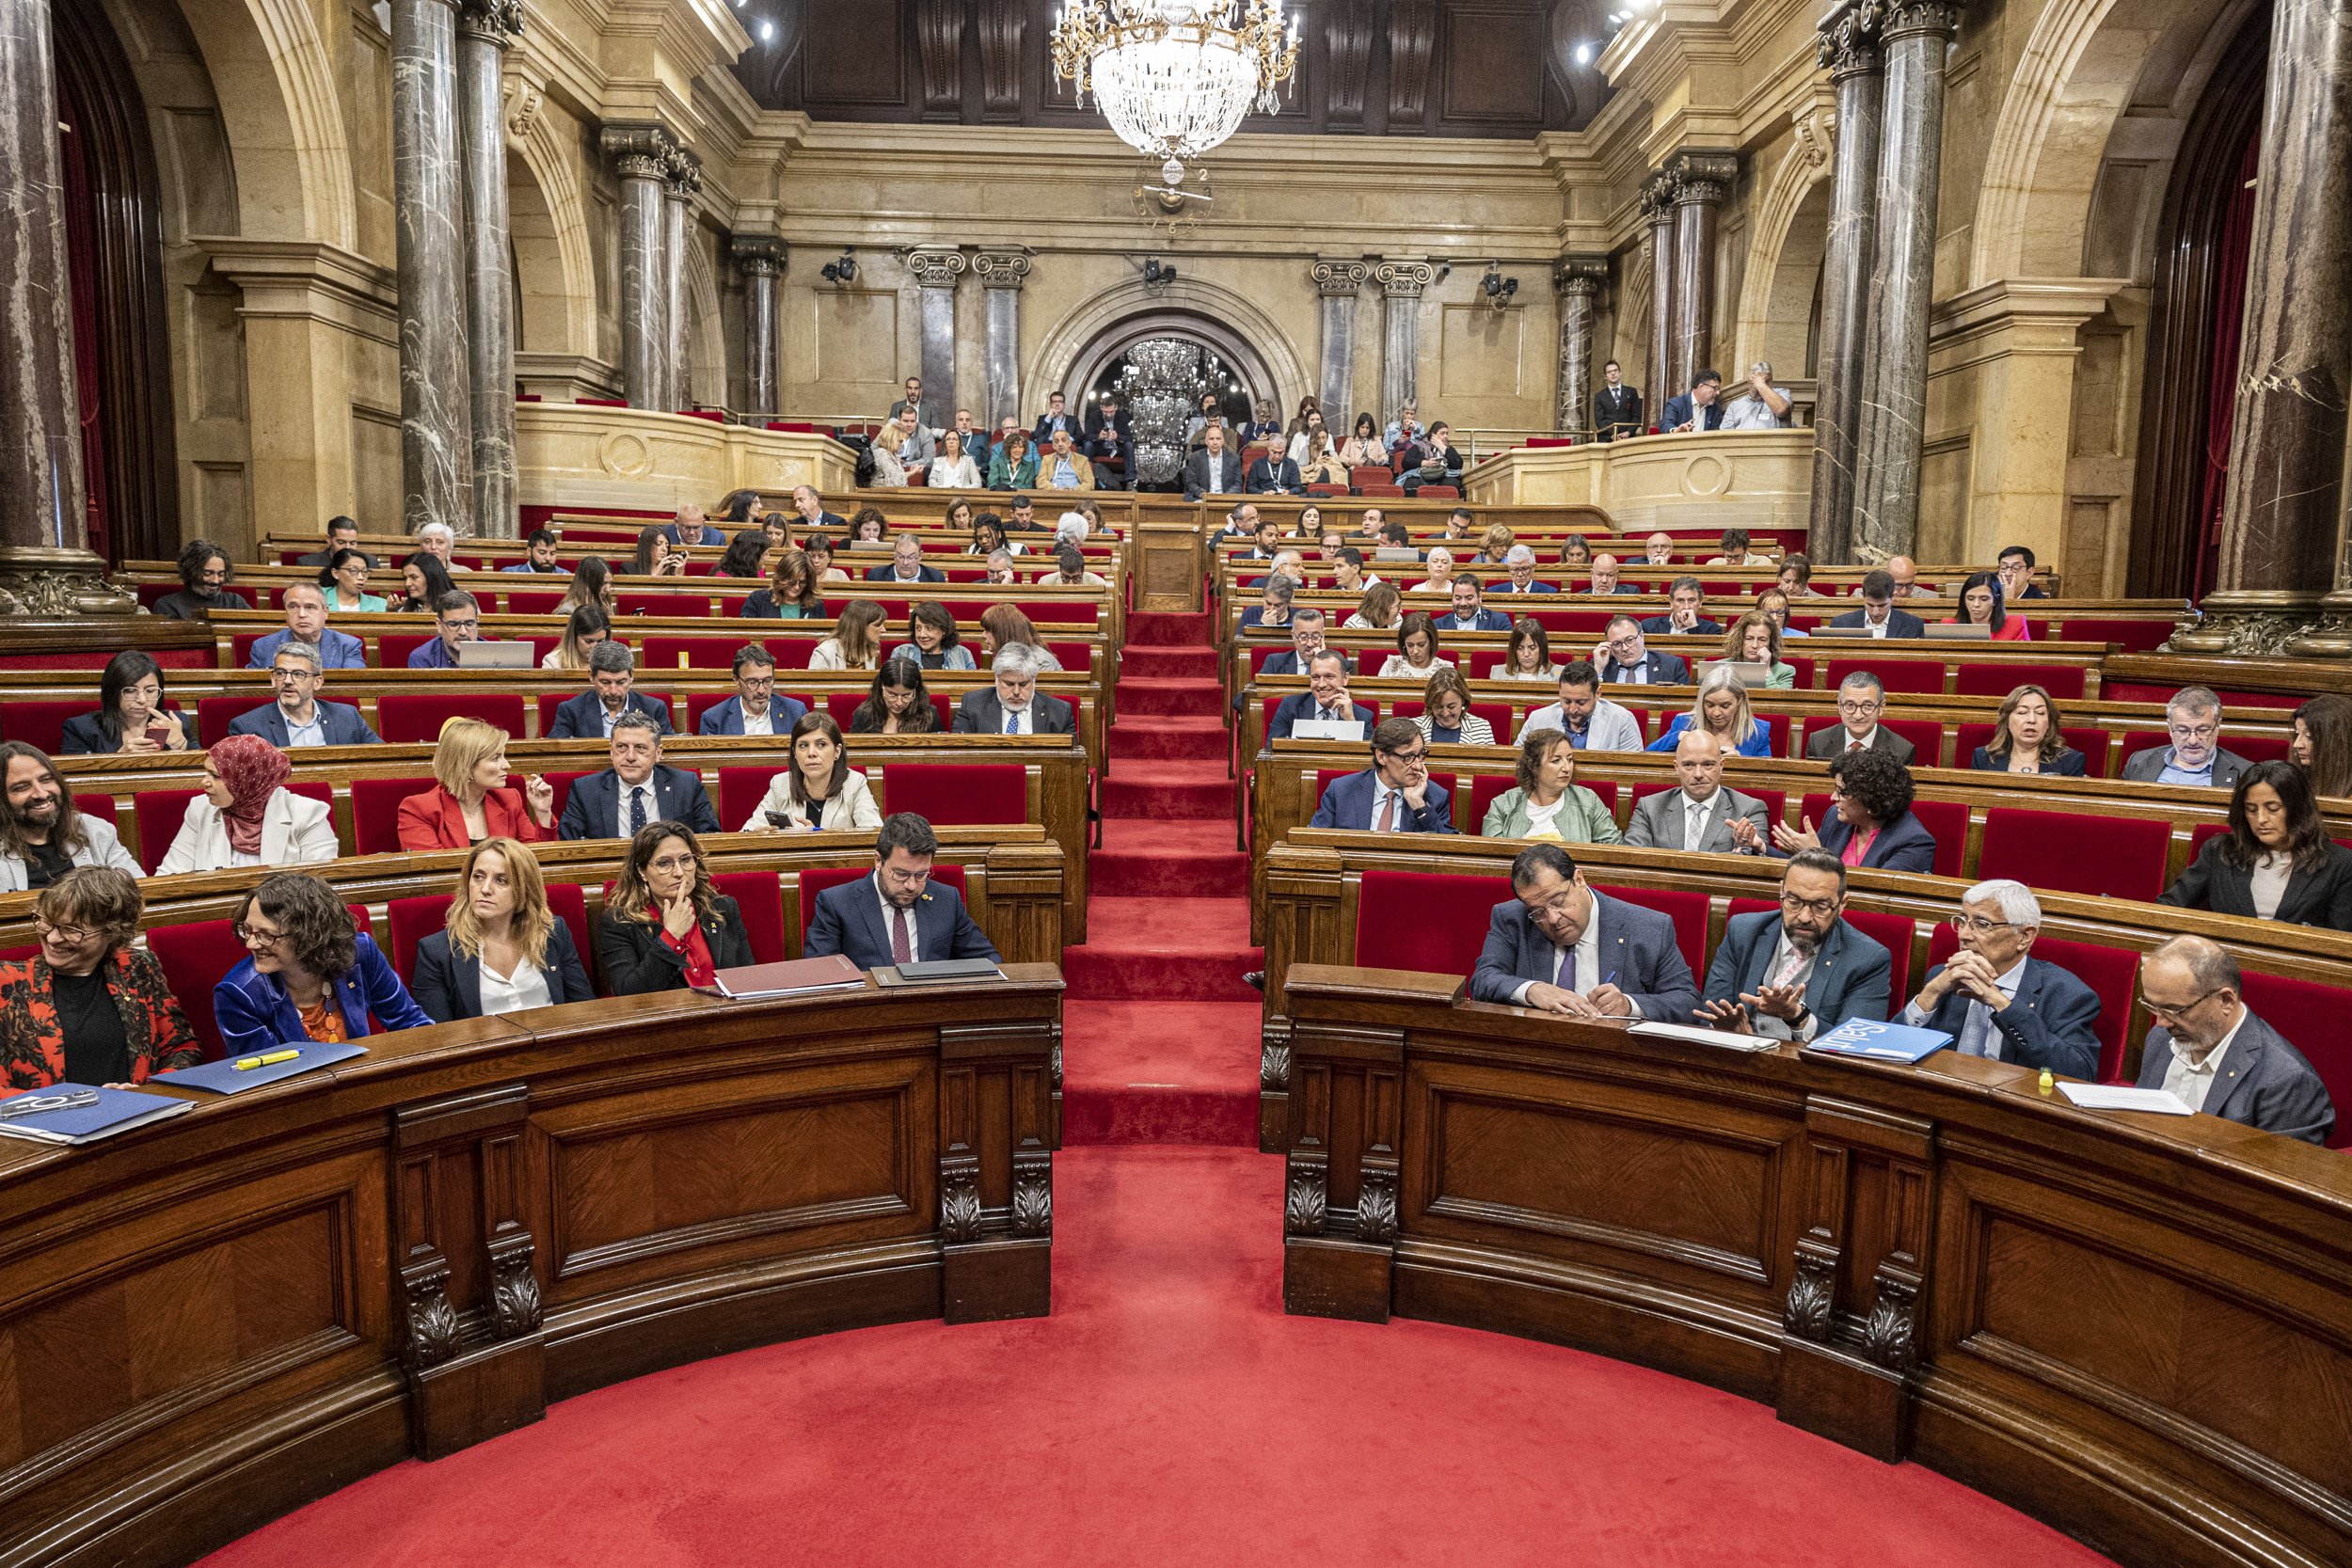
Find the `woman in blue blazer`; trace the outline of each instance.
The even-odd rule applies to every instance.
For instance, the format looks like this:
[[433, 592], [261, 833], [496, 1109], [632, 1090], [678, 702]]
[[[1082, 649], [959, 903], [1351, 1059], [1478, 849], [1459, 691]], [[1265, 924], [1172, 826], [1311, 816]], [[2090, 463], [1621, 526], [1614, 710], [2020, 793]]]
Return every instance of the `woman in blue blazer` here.
[[307, 1042], [342, 1042], [371, 1035], [371, 1017], [388, 1032], [430, 1025], [435, 1020], [417, 1005], [372, 938], [358, 931], [350, 912], [331, 887], [312, 876], [290, 873], [268, 877], [247, 895], [236, 917], [236, 930], [248, 954], [215, 987], [216, 1026], [230, 1054]]
[[1836, 855], [1849, 866], [1932, 874], [1937, 845], [1929, 830], [1910, 812], [1915, 791], [1909, 769], [1886, 752], [1876, 749], [1842, 752], [1829, 762], [1834, 809], [1816, 832], [1809, 826], [1794, 831], [1782, 822], [1772, 824], [1772, 854], [1785, 859], [1802, 848], [1820, 847]]
[[492, 1016], [593, 999], [594, 992], [567, 925], [550, 910], [542, 872], [527, 845], [495, 836], [474, 846], [466, 860], [442, 930], [421, 940], [413, 968], [413, 993], [418, 1004], [437, 1022]]
[[1969, 765], [1973, 769], [2079, 777], [2086, 776], [2085, 754], [2065, 745], [2056, 705], [2046, 689], [2032, 683], [2016, 687], [2000, 705], [1994, 734], [1986, 745], [1974, 748]]
[[1769, 757], [1771, 741], [1769, 724], [1754, 716], [1745, 689], [1736, 675], [1719, 668], [1703, 679], [1691, 712], [1676, 716], [1667, 730], [1645, 750], [1671, 753], [1676, 750], [1682, 735], [1695, 722], [1703, 721], [1705, 728], [1721, 741], [1727, 752], [1749, 757]]

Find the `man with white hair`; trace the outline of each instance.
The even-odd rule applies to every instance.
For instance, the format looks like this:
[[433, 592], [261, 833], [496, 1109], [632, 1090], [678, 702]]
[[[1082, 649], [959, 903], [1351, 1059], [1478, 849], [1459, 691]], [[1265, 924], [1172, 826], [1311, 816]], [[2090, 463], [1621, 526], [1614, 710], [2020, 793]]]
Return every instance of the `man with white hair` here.
[[2099, 997], [2086, 983], [2056, 964], [2029, 957], [2043, 917], [2034, 894], [2023, 882], [2003, 879], [1981, 881], [1963, 894], [1962, 912], [1951, 920], [1960, 946], [1949, 961], [1931, 971], [1919, 994], [1903, 1009], [1899, 1022], [1952, 1035], [1962, 1054], [1982, 1056], [2085, 1080], [2097, 1078], [2101, 1046], [2095, 1028], [2103, 1008]]
[[961, 734], [1019, 735], [1072, 735], [1074, 731], [1074, 712], [1069, 702], [1036, 691], [1041, 662], [1035, 649], [1025, 643], [1008, 642], [996, 650], [993, 663], [993, 686], [965, 694], [954, 716], [951, 732]]
[[2167, 704], [2167, 725], [2172, 745], [2137, 751], [2125, 761], [2121, 776], [2124, 781], [2233, 790], [2250, 761], [2218, 745], [2223, 708], [2216, 692], [2203, 687], [2187, 687], [2176, 692]]
[[1557, 588], [1552, 584], [1535, 579], [1537, 558], [1532, 547], [1523, 544], [1515, 544], [1506, 550], [1503, 563], [1508, 575], [1507, 584], [1498, 584], [1495, 592], [1518, 594], [1533, 593], [1558, 593]]
[[1645, 542], [1645, 562], [1652, 565], [1672, 564], [1674, 541], [1670, 534], [1661, 531], [1650, 534]]
[[1086, 515], [1075, 512], [1065, 512], [1059, 515], [1055, 527], [1054, 549], [1082, 546], [1089, 535], [1089, 525]]
[[1772, 384], [1772, 367], [1769, 361], [1759, 361], [1752, 366], [1746, 388], [1747, 394], [1730, 403], [1719, 428], [1725, 430], [1769, 430], [1781, 428], [1787, 422], [1791, 405], [1788, 398]]
[[1010, 585], [1018, 582], [1010, 552], [1001, 546], [991, 551], [986, 558], [985, 583], [992, 585]]
[[1413, 592], [1451, 593], [1454, 561], [1450, 549], [1443, 546], [1433, 546], [1428, 554], [1426, 567], [1428, 575], [1424, 580], [1413, 586]]

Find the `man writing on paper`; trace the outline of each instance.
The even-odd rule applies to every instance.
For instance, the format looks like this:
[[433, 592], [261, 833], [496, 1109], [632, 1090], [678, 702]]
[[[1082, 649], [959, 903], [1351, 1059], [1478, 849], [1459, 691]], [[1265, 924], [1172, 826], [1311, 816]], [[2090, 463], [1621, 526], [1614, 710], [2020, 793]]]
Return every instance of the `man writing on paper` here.
[[1885, 1022], [1890, 1003], [1891, 953], [1842, 918], [1848, 873], [1837, 857], [1821, 849], [1805, 849], [1791, 858], [1784, 874], [1779, 911], [1733, 915], [1708, 972], [1704, 999], [1694, 1013], [1700, 1022], [1735, 1033], [1806, 1041], [1851, 1020]]
[[2140, 997], [2156, 1020], [2144, 1043], [2138, 1087], [2170, 1091], [2195, 1111], [2324, 1146], [2336, 1119], [2328, 1091], [2306, 1058], [2244, 1004], [2238, 964], [2222, 947], [2203, 938], [2184, 935], [2169, 940], [2142, 958]]
[[1494, 907], [1484, 949], [1469, 984], [1473, 999], [1517, 1005], [1584, 1019], [1613, 1018], [1680, 1022], [1697, 1007], [1697, 991], [1668, 916], [1592, 891], [1565, 847], [1539, 842], [1521, 851], [1514, 860], [1510, 878], [1516, 898]]
[[1961, 948], [1947, 963], [1931, 971], [1920, 993], [1902, 1011], [1899, 1022], [1949, 1034], [1962, 1054], [1979, 1055], [2084, 1080], [2096, 1080], [2101, 1045], [2094, 1029], [2102, 1009], [2098, 995], [2077, 977], [2053, 963], [2028, 957], [2043, 919], [2039, 902], [2025, 884], [2009, 879], [1980, 881], [1963, 895], [1962, 912], [1950, 920]]

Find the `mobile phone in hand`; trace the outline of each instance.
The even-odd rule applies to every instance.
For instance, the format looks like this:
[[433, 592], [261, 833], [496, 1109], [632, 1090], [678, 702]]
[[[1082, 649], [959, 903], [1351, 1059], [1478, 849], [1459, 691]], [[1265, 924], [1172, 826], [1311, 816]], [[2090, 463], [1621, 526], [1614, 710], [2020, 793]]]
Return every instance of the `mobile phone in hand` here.
[[144, 733], [149, 742], [160, 748], [164, 747], [167, 744], [171, 730], [167, 725], [159, 721], [151, 721]]
[[762, 813], [770, 827], [779, 830], [785, 830], [790, 828], [792, 824], [788, 816], [785, 814], [771, 810]]

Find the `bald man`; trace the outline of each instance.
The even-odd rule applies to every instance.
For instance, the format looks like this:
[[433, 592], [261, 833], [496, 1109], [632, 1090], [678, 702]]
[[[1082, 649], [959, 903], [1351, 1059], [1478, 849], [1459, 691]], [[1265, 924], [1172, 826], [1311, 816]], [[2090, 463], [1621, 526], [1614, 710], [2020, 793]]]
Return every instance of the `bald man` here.
[[2170, 939], [2143, 957], [2139, 994], [2157, 1022], [2145, 1038], [2138, 1087], [2171, 1091], [2193, 1110], [2314, 1144], [2324, 1144], [2336, 1119], [2328, 1093], [2306, 1057], [2244, 1004], [2238, 963], [2226, 950], [2205, 938], [2185, 935]]

